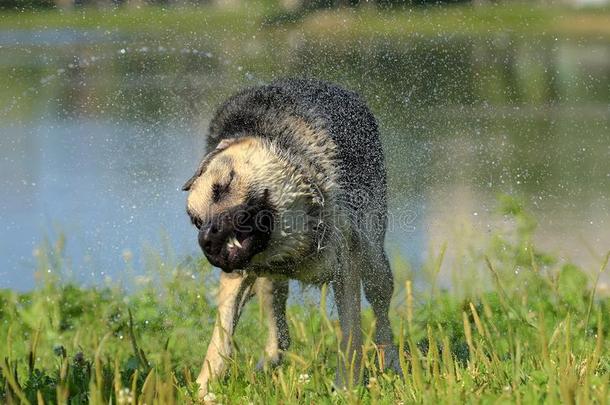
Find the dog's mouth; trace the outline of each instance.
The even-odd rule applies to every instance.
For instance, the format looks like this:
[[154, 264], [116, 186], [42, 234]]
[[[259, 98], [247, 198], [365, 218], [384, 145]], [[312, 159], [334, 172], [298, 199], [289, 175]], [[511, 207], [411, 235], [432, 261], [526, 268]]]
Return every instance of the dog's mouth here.
[[221, 252], [221, 254], [213, 257], [206, 255], [212, 264], [226, 271], [231, 271], [235, 269], [239, 269], [245, 267], [256, 253], [258, 253], [262, 250], [255, 247], [258, 239], [258, 244], [262, 243], [261, 237], [257, 238], [256, 234], [252, 233], [236, 231], [233, 235], [229, 236]]
[[200, 229], [199, 236], [199, 243], [206, 257], [211, 264], [227, 272], [247, 267], [253, 257], [264, 250], [270, 241], [273, 225], [273, 212], [267, 205], [260, 202], [249, 201], [248, 203], [235, 207], [218, 216]]

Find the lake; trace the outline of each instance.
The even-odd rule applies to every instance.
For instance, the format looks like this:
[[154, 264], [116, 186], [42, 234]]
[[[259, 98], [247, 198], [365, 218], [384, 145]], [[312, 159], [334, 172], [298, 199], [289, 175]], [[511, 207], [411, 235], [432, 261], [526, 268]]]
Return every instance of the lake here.
[[65, 234], [67, 265], [75, 279], [86, 284], [103, 284], [108, 278], [121, 279], [130, 265], [140, 272], [150, 251], [159, 251], [178, 260], [188, 255], [200, 255], [195, 233], [185, 213], [185, 195], [180, 189], [204, 153], [204, 134], [215, 107], [235, 90], [283, 76], [310, 76], [335, 81], [364, 95], [379, 120], [387, 157], [391, 217], [399, 219], [391, 226], [386, 245], [393, 258], [404, 258], [415, 272], [446, 241], [449, 260], [468, 234], [483, 239], [507, 224], [495, 215], [498, 194], [507, 193], [519, 197], [538, 220], [537, 243], [563, 260], [570, 260], [596, 272], [610, 243], [610, 43], [601, 39], [493, 34], [482, 37], [458, 36], [380, 36], [327, 38], [323, 41], [296, 28], [289, 28], [234, 38], [223, 30], [181, 42], [154, 35], [130, 35], [117, 30], [90, 29], [0, 30], [0, 288], [29, 289], [35, 285], [36, 253], [45, 239], [52, 241]]

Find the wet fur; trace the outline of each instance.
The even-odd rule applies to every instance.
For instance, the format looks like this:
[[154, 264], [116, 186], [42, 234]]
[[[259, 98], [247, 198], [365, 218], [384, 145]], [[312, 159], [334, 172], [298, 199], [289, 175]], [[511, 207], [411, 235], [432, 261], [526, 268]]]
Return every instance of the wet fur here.
[[[342, 361], [337, 374], [337, 385], [346, 386], [358, 380], [361, 353], [360, 302], [361, 283], [377, 318], [376, 342], [385, 352], [386, 365], [399, 372], [397, 354], [387, 316], [393, 289], [392, 275], [383, 246], [386, 224], [386, 185], [383, 155], [375, 119], [357, 94], [325, 82], [291, 79], [245, 90], [228, 99], [218, 110], [211, 123], [208, 138], [209, 153], [184, 188], [189, 191], [187, 209], [194, 223], [203, 223], [212, 217], [251, 198], [263, 198], [278, 217], [266, 249], [254, 256], [245, 270], [221, 275], [219, 294], [219, 316], [200, 376], [201, 396], [205, 395], [209, 379], [221, 374], [225, 367], [225, 358], [231, 354], [231, 337], [244, 304], [255, 293], [260, 294], [269, 320], [269, 337], [262, 363], [277, 364], [290, 342], [285, 314], [289, 278], [315, 284], [330, 282], [333, 288], [342, 330]], [[298, 227], [290, 227], [298, 214], [301, 222]], [[216, 202], [219, 191], [224, 192], [223, 198]]]

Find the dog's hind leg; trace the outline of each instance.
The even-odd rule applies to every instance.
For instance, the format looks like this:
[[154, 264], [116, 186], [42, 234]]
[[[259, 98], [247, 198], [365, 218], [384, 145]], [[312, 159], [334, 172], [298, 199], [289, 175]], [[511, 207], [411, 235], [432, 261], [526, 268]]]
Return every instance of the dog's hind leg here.
[[387, 256], [382, 248], [376, 251], [363, 249], [363, 265], [361, 271], [362, 280], [366, 299], [370, 303], [376, 318], [376, 326], [375, 343], [378, 348], [380, 356], [379, 360], [381, 369], [391, 369], [400, 374], [401, 372], [398, 355], [398, 351], [393, 341], [393, 334], [389, 318], [389, 310], [394, 287], [393, 284], [393, 277]]
[[288, 326], [286, 318], [286, 303], [289, 291], [289, 283], [287, 279], [280, 279], [276, 280], [264, 277], [257, 279], [254, 287], [257, 294], [260, 298], [263, 310], [266, 314], [268, 325], [268, 337], [264, 355], [259, 362], [257, 367], [260, 371], [266, 365], [274, 367], [280, 364], [284, 351], [287, 350], [290, 344], [290, 338]]
[[202, 368], [197, 380], [200, 386], [199, 391], [200, 398], [203, 398], [207, 392], [207, 385], [210, 379], [218, 376], [223, 373], [226, 367], [226, 359], [231, 355], [232, 349], [232, 337], [240, 315], [244, 305], [252, 295], [252, 286], [256, 280], [256, 276], [237, 273], [227, 273], [221, 272], [220, 281], [217, 299], [218, 311], [215, 325]]
[[337, 307], [342, 336], [341, 337], [340, 347], [335, 385], [341, 388], [350, 388], [360, 380], [361, 374], [362, 341], [361, 318], [361, 289], [359, 273], [352, 258], [344, 257], [339, 264], [340, 269], [335, 276], [332, 284], [335, 300]]

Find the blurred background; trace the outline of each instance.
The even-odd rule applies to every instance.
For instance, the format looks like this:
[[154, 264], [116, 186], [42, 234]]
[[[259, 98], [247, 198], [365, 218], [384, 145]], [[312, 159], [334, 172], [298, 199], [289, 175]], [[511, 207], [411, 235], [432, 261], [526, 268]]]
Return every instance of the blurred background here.
[[394, 262], [400, 261], [417, 277], [419, 267], [445, 244], [448, 248], [440, 284], [448, 286], [464, 248], [510, 224], [496, 211], [498, 195], [507, 194], [521, 200], [539, 223], [535, 242], [560, 258], [596, 271], [610, 243], [610, 3], [604, 0], [527, 1], [458, 1], [202, 0], [0, 0], [0, 288], [31, 289], [35, 284], [36, 256], [46, 241], [66, 240], [66, 266], [76, 281], [97, 285], [143, 267], [150, 251], [172, 258], [199, 255], [195, 232], [185, 213], [185, 196], [179, 188], [190, 177], [204, 151], [204, 135], [216, 105], [236, 90], [284, 76], [309, 76], [334, 81], [361, 93], [378, 117], [387, 157], [391, 219], [387, 245]]

